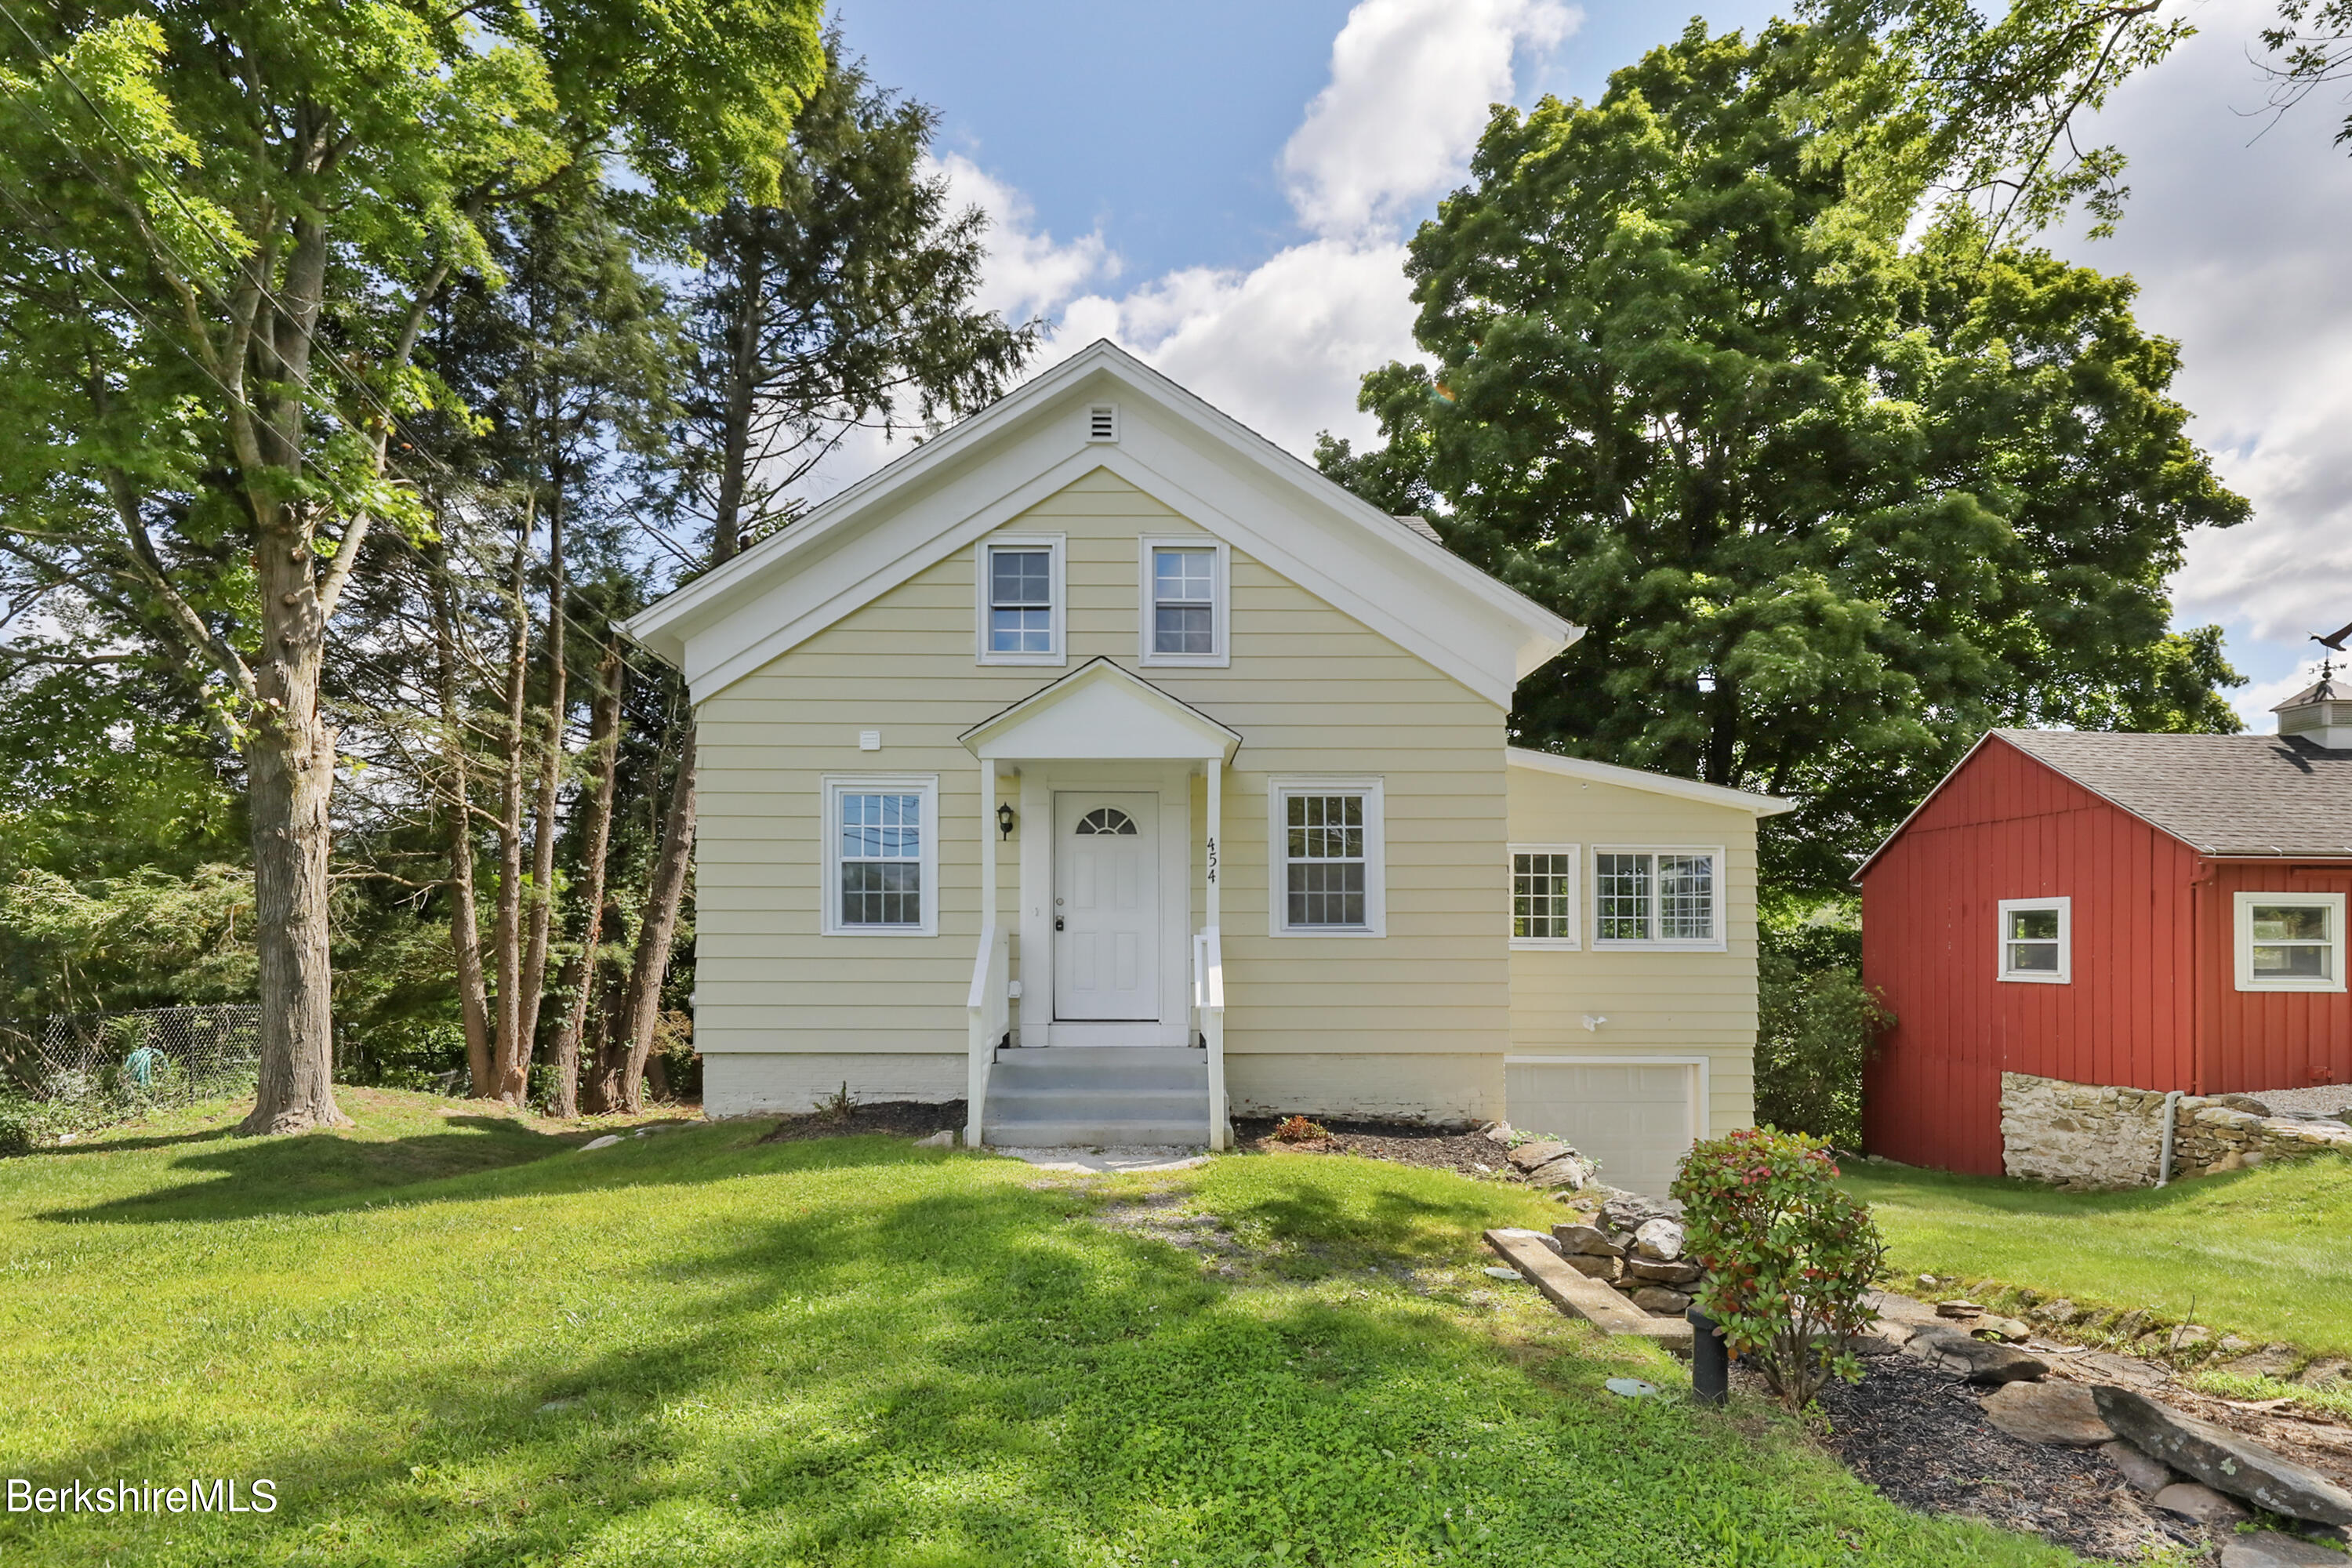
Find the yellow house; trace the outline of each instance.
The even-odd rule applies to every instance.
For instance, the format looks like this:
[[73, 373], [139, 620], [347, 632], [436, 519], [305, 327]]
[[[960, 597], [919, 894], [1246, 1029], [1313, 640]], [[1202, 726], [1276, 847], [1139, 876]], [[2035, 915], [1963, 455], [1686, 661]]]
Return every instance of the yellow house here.
[[1386, 516], [1105, 342], [1050, 370], [642, 614], [631, 633], [687, 672], [699, 721], [696, 1029], [711, 1115], [803, 1110], [845, 1081], [861, 1099], [967, 1100], [971, 1139], [1003, 1144], [1224, 1142], [1232, 1110], [1463, 1120], [1501, 1117], [1578, 1142], [1616, 1184], [1655, 1189], [1692, 1136], [1748, 1122], [1755, 1014], [1755, 821], [1782, 803], [1730, 790], [1509, 748], [1504, 721], [1515, 686], [1571, 643], [1577, 629], [1446, 552], [1422, 521]]

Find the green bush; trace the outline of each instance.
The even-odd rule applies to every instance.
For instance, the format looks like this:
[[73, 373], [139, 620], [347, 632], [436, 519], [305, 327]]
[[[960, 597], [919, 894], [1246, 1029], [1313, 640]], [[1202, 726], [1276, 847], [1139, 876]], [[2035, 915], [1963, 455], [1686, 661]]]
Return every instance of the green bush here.
[[1756, 1114], [1760, 1123], [1804, 1132], [1846, 1148], [1861, 1147], [1862, 1070], [1879, 1037], [1894, 1024], [1895, 1016], [1860, 978], [1860, 931], [1847, 926], [1808, 923], [1790, 929], [1759, 931], [1759, 1031], [1755, 1058]]
[[36, 1131], [35, 1108], [26, 1100], [12, 1097], [0, 1097], [0, 1158], [27, 1153], [32, 1147]]
[[1846, 1342], [1874, 1318], [1864, 1299], [1883, 1263], [1886, 1249], [1867, 1208], [1833, 1184], [1838, 1172], [1824, 1143], [1805, 1135], [1759, 1127], [1696, 1144], [1683, 1161], [1671, 1192], [1685, 1205], [1686, 1255], [1707, 1270], [1696, 1304], [1719, 1326], [1732, 1355], [1752, 1355], [1775, 1392], [1793, 1409], [1802, 1409], [1832, 1373], [1858, 1382], [1862, 1368]]

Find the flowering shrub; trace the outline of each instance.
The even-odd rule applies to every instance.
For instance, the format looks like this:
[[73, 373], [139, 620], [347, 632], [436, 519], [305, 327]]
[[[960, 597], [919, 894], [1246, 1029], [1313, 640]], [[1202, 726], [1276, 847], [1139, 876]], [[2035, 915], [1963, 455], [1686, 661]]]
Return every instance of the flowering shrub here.
[[1695, 1144], [1683, 1162], [1671, 1191], [1685, 1206], [1685, 1256], [1707, 1270], [1696, 1304], [1721, 1330], [1731, 1355], [1752, 1355], [1774, 1390], [1793, 1410], [1804, 1407], [1832, 1373], [1858, 1382], [1861, 1365], [1846, 1343], [1875, 1317], [1864, 1300], [1886, 1251], [1866, 1207], [1832, 1184], [1838, 1173], [1823, 1142], [1759, 1127]]
[[1286, 1142], [1300, 1142], [1320, 1141], [1329, 1136], [1327, 1129], [1302, 1115], [1292, 1115], [1279, 1123], [1271, 1134], [1275, 1140]]

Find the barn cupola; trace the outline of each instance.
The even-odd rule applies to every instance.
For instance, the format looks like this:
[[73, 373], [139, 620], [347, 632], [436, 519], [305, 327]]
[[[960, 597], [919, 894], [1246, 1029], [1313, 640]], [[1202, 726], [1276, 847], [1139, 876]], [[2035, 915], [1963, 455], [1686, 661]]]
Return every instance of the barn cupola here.
[[2352, 677], [2336, 675], [2330, 661], [2321, 663], [2317, 682], [2273, 708], [2281, 736], [2296, 736], [2323, 748], [2352, 750]]

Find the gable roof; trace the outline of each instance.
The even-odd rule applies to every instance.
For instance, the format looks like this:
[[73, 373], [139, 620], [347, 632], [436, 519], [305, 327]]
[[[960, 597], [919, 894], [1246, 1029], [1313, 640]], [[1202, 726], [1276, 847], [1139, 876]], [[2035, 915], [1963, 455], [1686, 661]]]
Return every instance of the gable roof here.
[[1747, 811], [1759, 818], [1794, 810], [1795, 801], [1622, 766], [1510, 746], [1507, 750], [1507, 764], [1565, 776], [1679, 798], [1703, 804]]
[[1984, 745], [1999, 739], [2103, 799], [2205, 855], [2228, 858], [2352, 858], [2352, 750], [2329, 750], [2295, 736], [2167, 734], [2004, 729], [1989, 731], [1857, 868], [1859, 879]]
[[1215, 760], [1230, 763], [1243, 738], [1238, 732], [1108, 659], [1099, 656], [963, 732], [958, 739], [979, 758], [1048, 758], [1059, 760], [1160, 759]]
[[[1104, 468], [1502, 707], [1519, 680], [1576, 640], [1580, 630], [1377, 509], [1107, 341], [1098, 341], [906, 454], [715, 570], [693, 580], [625, 623], [627, 634], [685, 671], [698, 702], [1098, 468]], [[1087, 440], [1087, 407], [1108, 400], [1120, 405], [1117, 441]]]

